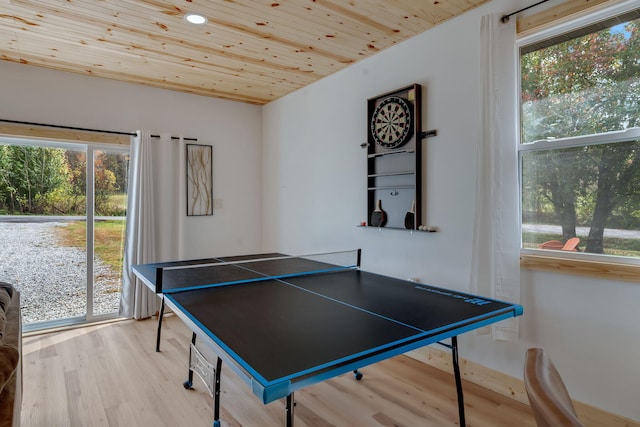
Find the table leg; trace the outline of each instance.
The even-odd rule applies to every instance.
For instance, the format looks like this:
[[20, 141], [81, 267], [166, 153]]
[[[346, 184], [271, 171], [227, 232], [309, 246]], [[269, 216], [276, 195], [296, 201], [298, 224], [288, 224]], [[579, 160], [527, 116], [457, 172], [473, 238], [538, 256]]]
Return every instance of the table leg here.
[[292, 392], [287, 396], [286, 401], [286, 427], [293, 427], [294, 425], [294, 410], [295, 404], [294, 397], [294, 393]]
[[454, 373], [455, 379], [458, 398], [458, 409], [460, 422], [460, 426], [463, 427], [466, 425], [465, 418], [465, 413], [463, 391], [462, 387], [460, 371], [458, 357], [458, 353], [457, 336], [453, 336], [451, 339], [452, 346], [451, 344], [453, 363]]
[[[191, 363], [189, 363], [188, 380], [183, 383], [184, 388], [187, 389], [191, 389], [193, 386], [193, 370], [191, 367]], [[195, 332], [192, 332], [192, 338], [191, 342], [194, 346], [195, 345], [197, 336]], [[192, 360], [192, 346], [190, 346], [189, 362], [190, 361]]]
[[156, 344], [156, 352], [160, 352], [161, 329], [163, 317], [165, 305], [164, 294], [162, 297], [161, 306], [158, 317], [157, 337]]
[[221, 373], [221, 369], [222, 361], [220, 357], [218, 357], [217, 360], [215, 372], [214, 400], [214, 418], [213, 427], [220, 427], [220, 395]]
[[451, 339], [451, 345], [443, 342], [436, 342], [439, 344], [450, 349], [452, 351], [453, 367], [457, 393], [458, 401], [458, 407], [460, 426], [463, 427], [466, 425], [465, 420], [465, 413], [463, 392], [459, 365], [458, 354], [458, 347], [457, 336], [453, 336]]

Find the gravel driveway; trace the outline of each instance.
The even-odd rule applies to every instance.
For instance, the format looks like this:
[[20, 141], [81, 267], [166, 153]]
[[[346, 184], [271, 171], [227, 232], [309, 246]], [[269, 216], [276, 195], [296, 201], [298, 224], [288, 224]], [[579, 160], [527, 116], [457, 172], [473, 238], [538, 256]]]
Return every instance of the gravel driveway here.
[[[21, 292], [22, 315], [24, 324], [82, 316], [86, 315], [86, 252], [78, 248], [57, 246], [53, 228], [68, 225], [64, 222], [0, 222], [0, 281], [11, 283]], [[117, 312], [120, 297], [118, 280], [103, 279], [111, 273], [110, 268], [96, 259], [94, 269], [94, 314], [104, 314]]]

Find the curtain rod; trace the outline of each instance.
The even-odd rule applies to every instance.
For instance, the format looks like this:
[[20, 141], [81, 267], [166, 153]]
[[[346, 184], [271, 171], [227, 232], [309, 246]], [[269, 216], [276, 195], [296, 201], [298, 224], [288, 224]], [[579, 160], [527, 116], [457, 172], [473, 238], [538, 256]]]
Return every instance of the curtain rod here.
[[[115, 131], [94, 129], [68, 126], [47, 124], [19, 121], [12, 120], [0, 119], [0, 122], [5, 122], [9, 123], [27, 125], [48, 127], [62, 129], [82, 131], [94, 132], [127, 136], [137, 136], [137, 133]], [[197, 141], [197, 138], [186, 138], [185, 136], [184, 141]], [[171, 140], [179, 140], [179, 137], [171, 136]], [[159, 135], [150, 135], [154, 138], [159, 138]]]
[[504, 23], [508, 22], [510, 17], [524, 11], [537, 6], [548, 1], [549, 0], [541, 0], [539, 2], [521, 9], [511, 13], [507, 15], [503, 15], [500, 19], [502, 23]]

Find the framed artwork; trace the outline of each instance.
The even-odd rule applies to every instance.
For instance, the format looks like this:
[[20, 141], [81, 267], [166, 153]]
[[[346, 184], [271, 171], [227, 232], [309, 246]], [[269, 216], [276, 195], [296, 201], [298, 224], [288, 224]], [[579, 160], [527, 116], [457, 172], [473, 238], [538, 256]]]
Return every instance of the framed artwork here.
[[213, 183], [212, 174], [213, 170], [212, 163], [212, 146], [206, 145], [190, 144], [186, 144], [186, 187], [187, 216], [200, 216], [213, 214], [213, 198], [212, 187]]

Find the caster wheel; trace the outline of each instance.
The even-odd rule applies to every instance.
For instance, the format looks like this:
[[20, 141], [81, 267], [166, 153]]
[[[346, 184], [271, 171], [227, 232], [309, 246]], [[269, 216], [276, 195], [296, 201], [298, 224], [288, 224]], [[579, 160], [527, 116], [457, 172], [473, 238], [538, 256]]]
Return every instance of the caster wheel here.
[[213, 422], [213, 427], [220, 427], [221, 425], [220, 421], [218, 420], [217, 420]]
[[192, 384], [193, 386], [192, 382], [191, 382], [187, 380], [183, 384], [184, 388], [188, 390], [192, 389]]
[[356, 370], [355, 372], [354, 370], [354, 375], [355, 379], [359, 381], [360, 380], [363, 378], [363, 374], [360, 372]]

